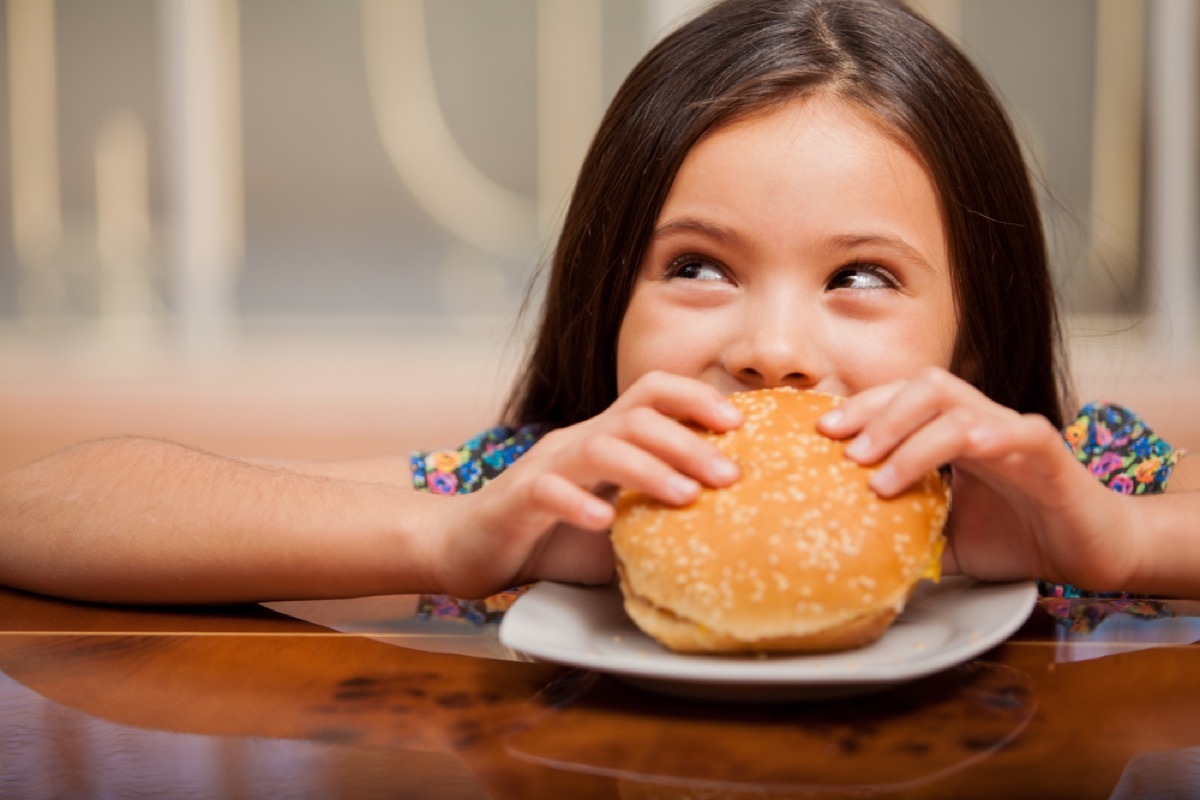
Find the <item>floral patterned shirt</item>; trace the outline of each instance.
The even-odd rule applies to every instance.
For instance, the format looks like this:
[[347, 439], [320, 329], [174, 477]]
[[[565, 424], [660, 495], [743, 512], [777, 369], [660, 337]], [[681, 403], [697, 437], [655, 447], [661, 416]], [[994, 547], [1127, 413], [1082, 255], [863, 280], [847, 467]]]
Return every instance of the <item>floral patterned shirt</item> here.
[[[1172, 469], [1181, 454], [1152, 431], [1140, 416], [1121, 406], [1104, 403], [1090, 403], [1083, 408], [1063, 433], [1066, 445], [1080, 462], [1101, 482], [1114, 491], [1126, 494], [1154, 494], [1164, 491]], [[509, 466], [535, 443], [546, 430], [543, 426], [532, 424], [515, 428], [494, 427], [484, 431], [457, 448], [414, 452], [411, 461], [414, 488], [439, 494], [458, 494], [476, 491]], [[1070, 586], [1038, 582], [1042, 594], [1054, 597], [1090, 596], [1121, 597], [1122, 593], [1086, 593]]]
[[1074, 421], [1064, 431], [1065, 442], [1075, 456], [1094, 476], [1111, 489], [1124, 494], [1155, 494], [1164, 491], [1172, 468], [1181, 454], [1152, 431], [1138, 415], [1121, 406], [1091, 402], [1081, 410]]

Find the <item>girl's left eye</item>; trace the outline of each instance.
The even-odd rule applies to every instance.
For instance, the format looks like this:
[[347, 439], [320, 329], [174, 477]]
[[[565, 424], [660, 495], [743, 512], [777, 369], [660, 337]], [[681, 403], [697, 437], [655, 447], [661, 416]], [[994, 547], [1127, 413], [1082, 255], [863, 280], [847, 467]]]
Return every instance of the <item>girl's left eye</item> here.
[[687, 255], [675, 259], [667, 268], [666, 273], [667, 278], [718, 281], [727, 279], [725, 273], [719, 264], [709, 259], [694, 255]]
[[830, 279], [827, 285], [827, 289], [849, 289], [853, 290], [898, 288], [899, 282], [891, 272], [877, 265], [863, 264], [855, 264], [839, 269]]

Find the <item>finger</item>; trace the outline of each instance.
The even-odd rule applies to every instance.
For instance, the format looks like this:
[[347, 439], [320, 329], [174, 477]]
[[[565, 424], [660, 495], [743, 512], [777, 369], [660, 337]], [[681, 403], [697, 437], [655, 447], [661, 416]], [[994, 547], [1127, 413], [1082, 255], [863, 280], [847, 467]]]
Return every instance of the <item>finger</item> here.
[[836, 408], [818, 418], [817, 427], [820, 432], [835, 439], [843, 439], [854, 435], [890, 403], [895, 394], [903, 388], [904, 382], [897, 381], [869, 388], [845, 400]]
[[738, 466], [729, 459], [711, 442], [698, 435], [693, 429], [650, 408], [638, 407], [614, 419], [615, 434], [652, 455], [681, 473], [712, 486], [726, 486], [739, 478]]
[[941, 465], [955, 461], [965, 455], [971, 440], [970, 434], [975, 428], [976, 417], [967, 409], [957, 408], [939, 416], [913, 433], [888, 454], [887, 458], [870, 477], [869, 484], [881, 497], [892, 497], [901, 493]]
[[871, 477], [870, 484], [882, 497], [894, 496], [913, 484], [929, 471], [947, 463], [981, 476], [991, 476], [1029, 492], [1044, 493], [1065, 458], [1069, 458], [1061, 444], [1059, 435], [1045, 418], [1038, 415], [1019, 415], [1004, 408], [1001, 414], [981, 415], [970, 409], [959, 407], [949, 411], [911, 435], [888, 456], [887, 460]]
[[[611, 525], [613, 514], [613, 506], [586, 489], [557, 473], [547, 472], [539, 475], [530, 483], [529, 494], [531, 506], [543, 512], [553, 519], [587, 530], [603, 530]], [[545, 525], [538, 525], [534, 528], [543, 529]]]
[[674, 419], [692, 422], [707, 429], [719, 432], [729, 430], [741, 424], [743, 414], [714, 387], [694, 379], [661, 372], [651, 372], [641, 377], [623, 393], [613, 405], [614, 410], [624, 410], [639, 405], [651, 407], [664, 415]]
[[967, 442], [964, 448], [964, 468], [979, 475], [992, 475], [1021, 488], [1031, 495], [1057, 494], [1063, 475], [1075, 477], [1075, 459], [1063, 445], [1062, 435], [1045, 417], [1035, 414], [1014, 415], [1005, 421], [989, 420], [980, 421], [967, 432]]
[[563, 476], [580, 486], [593, 487], [602, 484], [613, 484], [631, 488], [669, 505], [682, 505], [693, 501], [700, 492], [701, 486], [697, 480], [682, 473], [644, 448], [618, 437], [606, 434], [598, 434], [590, 437], [581, 444], [579, 457], [575, 462], [564, 465], [561, 469]]
[[[982, 418], [1002, 408], [960, 379], [941, 369], [927, 369], [919, 377], [905, 383], [879, 411], [865, 424], [846, 448], [846, 455], [859, 463], [872, 464], [883, 459], [911, 435], [941, 416], [955, 409], [964, 410], [971, 409]], [[963, 425], [969, 420], [959, 411], [954, 414], [954, 421]]]

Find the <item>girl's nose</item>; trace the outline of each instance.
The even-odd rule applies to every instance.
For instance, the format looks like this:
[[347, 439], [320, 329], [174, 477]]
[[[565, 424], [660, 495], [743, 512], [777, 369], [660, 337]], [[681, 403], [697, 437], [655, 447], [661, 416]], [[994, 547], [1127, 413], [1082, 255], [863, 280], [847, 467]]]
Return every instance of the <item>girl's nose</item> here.
[[817, 385], [823, 376], [823, 369], [819, 343], [794, 314], [780, 314], [758, 315], [748, 320], [741, 334], [734, 339], [727, 350], [726, 369], [735, 379], [748, 388], [766, 388], [786, 385], [798, 388], [811, 388]]

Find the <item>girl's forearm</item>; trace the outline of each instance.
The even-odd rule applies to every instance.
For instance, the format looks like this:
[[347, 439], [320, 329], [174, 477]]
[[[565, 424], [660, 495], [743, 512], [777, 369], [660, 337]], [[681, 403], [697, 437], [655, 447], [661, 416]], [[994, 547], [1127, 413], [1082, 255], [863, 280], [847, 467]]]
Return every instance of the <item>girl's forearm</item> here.
[[1161, 597], [1200, 598], [1200, 492], [1188, 491], [1145, 497], [1129, 498], [1135, 512], [1136, 561], [1131, 580], [1122, 588], [1137, 593]]
[[1165, 495], [1128, 498], [1131, 523], [1128, 527], [1133, 531], [1136, 556], [1131, 582], [1126, 586], [1119, 587], [1130, 591], [1162, 597], [1200, 598], [1200, 460], [1185, 453], [1172, 469]]
[[332, 597], [437, 590], [431, 572], [438, 506], [446, 501], [398, 486], [302, 474], [285, 469], [236, 461], [152, 439], [115, 439], [80, 445], [0, 477], [0, 583], [32, 591], [88, 600], [114, 602], [232, 602], [274, 599]]

